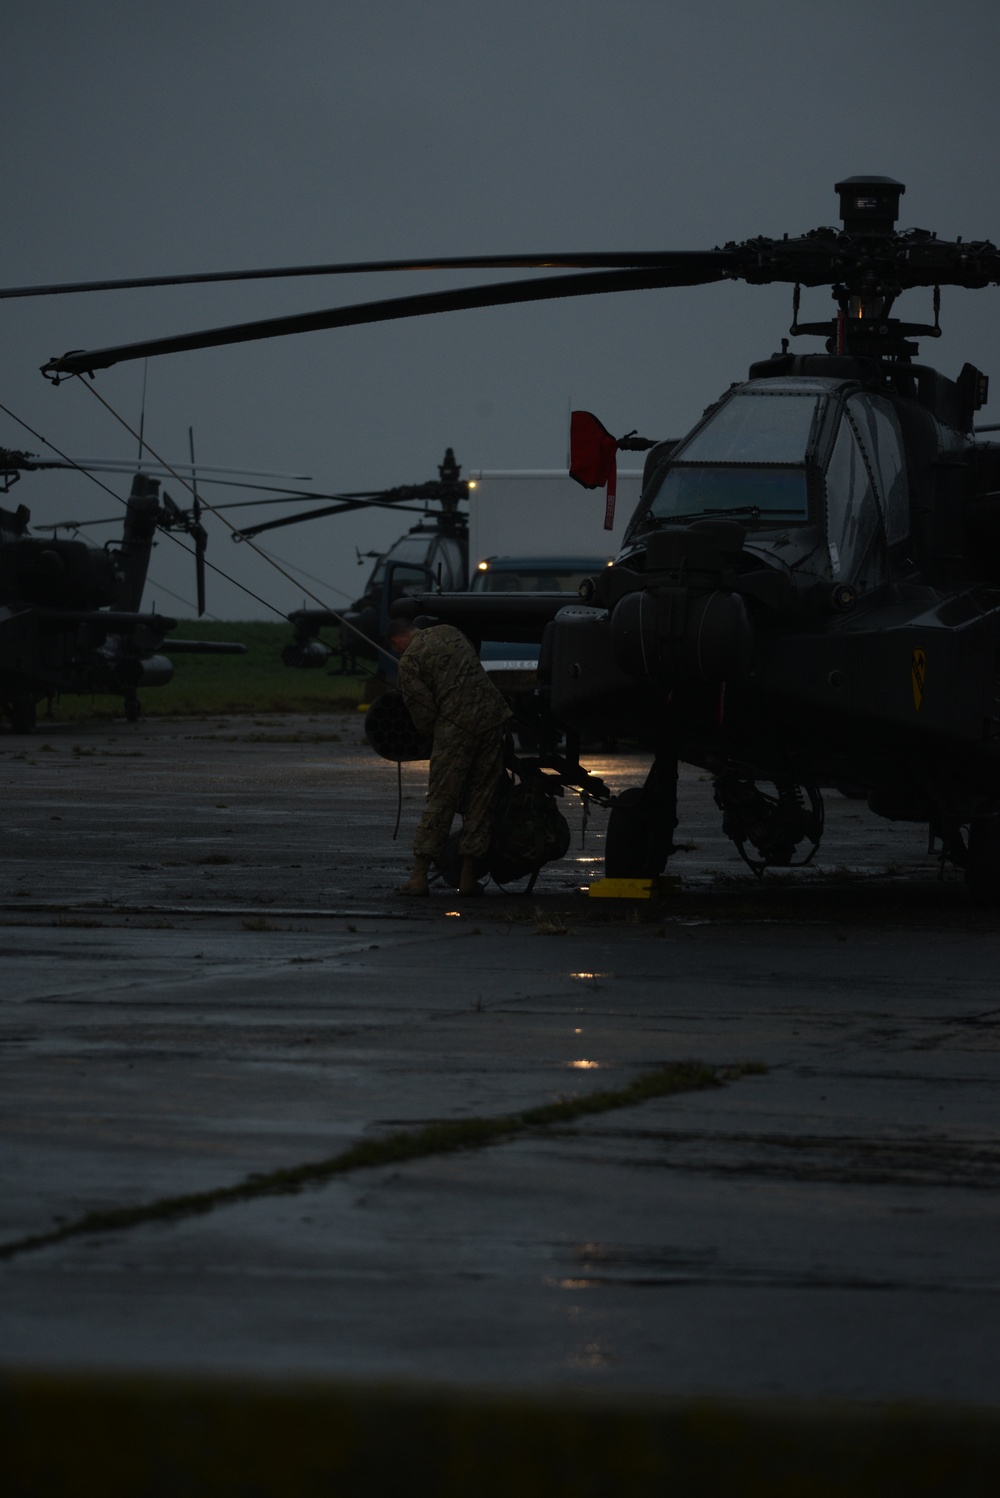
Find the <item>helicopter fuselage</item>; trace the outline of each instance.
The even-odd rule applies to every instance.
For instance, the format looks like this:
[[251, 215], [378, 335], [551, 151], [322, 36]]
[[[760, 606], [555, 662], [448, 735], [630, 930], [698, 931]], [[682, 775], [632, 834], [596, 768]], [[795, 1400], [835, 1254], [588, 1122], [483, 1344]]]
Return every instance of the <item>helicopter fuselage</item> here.
[[[822, 787], [850, 786], [883, 816], [923, 821], [951, 837], [950, 829], [1000, 814], [1000, 564], [1000, 446], [975, 440], [963, 386], [923, 367], [852, 356], [778, 356], [753, 367], [748, 380], [730, 388], [683, 440], [651, 448], [646, 464], [642, 495], [616, 561], [584, 584], [579, 603], [540, 599], [426, 597], [417, 606], [462, 625], [474, 638], [543, 636], [539, 675], [554, 720], [583, 735], [636, 735], [665, 762], [683, 760], [712, 772], [731, 835], [753, 819], [743, 812], [757, 780], [777, 786], [777, 798], [812, 806], [760, 861], [786, 863], [802, 838], [818, 843]], [[669, 792], [655, 774], [646, 812], [673, 825]], [[644, 854], [638, 861], [650, 872], [664, 860]]]
[[552, 712], [562, 720], [590, 731], [608, 723], [674, 736], [681, 758], [713, 770], [732, 759], [772, 781], [793, 762], [807, 760], [822, 784], [849, 782], [870, 788], [883, 805], [949, 807], [961, 819], [999, 809], [1000, 705], [997, 701], [996, 655], [1000, 600], [995, 565], [969, 548], [962, 515], [999, 459], [945, 419], [957, 415], [957, 389], [932, 372], [908, 367], [890, 377], [875, 360], [797, 359], [810, 371], [790, 375], [757, 365], [749, 382], [733, 387], [683, 441], [648, 459], [643, 494], [616, 565], [594, 580], [587, 601], [556, 614], [546, 648]]

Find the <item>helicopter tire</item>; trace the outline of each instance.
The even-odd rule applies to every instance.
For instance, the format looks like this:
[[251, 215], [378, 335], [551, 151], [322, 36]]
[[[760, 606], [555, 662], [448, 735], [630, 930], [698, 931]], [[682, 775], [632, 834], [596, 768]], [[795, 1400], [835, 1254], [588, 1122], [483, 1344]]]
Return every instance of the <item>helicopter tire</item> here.
[[135, 723], [140, 721], [142, 716], [142, 710], [140, 701], [137, 696], [124, 698], [124, 711], [126, 719], [129, 723]]
[[1000, 816], [973, 818], [969, 826], [968, 848], [965, 872], [965, 879], [974, 903], [992, 907], [1000, 906]]
[[12, 732], [16, 734], [29, 734], [33, 732], [36, 726], [37, 718], [36, 704], [33, 698], [28, 696], [22, 696], [14, 699], [10, 704], [8, 714], [10, 719]]
[[670, 837], [665, 838], [650, 814], [642, 788], [632, 787], [620, 793], [613, 803], [609, 816], [605, 844], [605, 875], [609, 878], [655, 878], [663, 871], [670, 851]]

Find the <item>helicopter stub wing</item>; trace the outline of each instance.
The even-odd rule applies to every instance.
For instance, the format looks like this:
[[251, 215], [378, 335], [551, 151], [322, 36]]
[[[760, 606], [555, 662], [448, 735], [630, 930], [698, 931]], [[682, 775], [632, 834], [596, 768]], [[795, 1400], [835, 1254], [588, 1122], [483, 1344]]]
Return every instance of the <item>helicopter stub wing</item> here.
[[171, 654], [186, 654], [242, 655], [248, 653], [246, 644], [238, 642], [223, 642], [199, 640], [172, 639], [164, 643]]
[[121, 610], [98, 609], [92, 610], [76, 610], [54, 607], [32, 606], [32, 612], [41, 620], [66, 625], [97, 625], [116, 632], [145, 626], [160, 633], [166, 633], [176, 628], [178, 620], [153, 613], [145, 613]]

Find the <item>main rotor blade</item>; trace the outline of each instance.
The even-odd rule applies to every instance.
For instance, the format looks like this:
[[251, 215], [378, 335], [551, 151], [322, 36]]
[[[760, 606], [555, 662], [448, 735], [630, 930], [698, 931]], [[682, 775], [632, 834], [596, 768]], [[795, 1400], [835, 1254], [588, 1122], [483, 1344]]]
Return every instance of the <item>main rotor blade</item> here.
[[189, 334], [92, 351], [72, 351], [47, 363], [41, 371], [48, 377], [89, 373], [135, 359], [307, 332], [393, 320], [434, 313], [525, 303], [556, 298], [709, 283], [723, 279], [737, 263], [737, 257], [730, 251], [689, 252], [672, 257], [676, 264], [651, 270], [616, 270], [503, 283], [395, 298], [310, 313], [267, 319]]
[[417, 270], [502, 269], [600, 269], [668, 266], [686, 252], [651, 251], [647, 252], [574, 252], [551, 254], [525, 254], [436, 257], [322, 264], [277, 268], [115, 279], [70, 283], [51, 283], [22, 287], [0, 288], [0, 299], [183, 285], [329, 275], [360, 274]]

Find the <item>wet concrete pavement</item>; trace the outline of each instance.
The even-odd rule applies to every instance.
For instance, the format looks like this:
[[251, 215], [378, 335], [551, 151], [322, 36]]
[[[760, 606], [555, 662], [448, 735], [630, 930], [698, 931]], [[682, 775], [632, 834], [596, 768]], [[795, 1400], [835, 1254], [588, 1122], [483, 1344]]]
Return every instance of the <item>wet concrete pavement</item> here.
[[[684, 772], [678, 892], [649, 906], [587, 901], [579, 889], [599, 866], [605, 814], [595, 810], [581, 848], [579, 805], [567, 804], [575, 843], [527, 900], [494, 892], [460, 910], [445, 892], [415, 903], [394, 896], [423, 792], [424, 767], [404, 768], [401, 841], [394, 843], [396, 772], [366, 750], [352, 717], [49, 728], [29, 740], [0, 739], [5, 857], [0, 883], [0, 1127], [3, 1144], [0, 1243], [12, 1243], [89, 1212], [217, 1188], [430, 1121], [490, 1117], [607, 1087], [671, 1061], [763, 1062], [768, 1071], [492, 1145], [351, 1172], [323, 1185], [19, 1252], [0, 1264], [0, 1361], [6, 1365], [323, 1372], [481, 1383], [753, 1394], [1000, 1400], [998, 917], [968, 908], [960, 877], [926, 857], [921, 829], [877, 822], [856, 802], [830, 796], [828, 834], [815, 867], [757, 884], [724, 838], [706, 781]], [[640, 757], [591, 758], [617, 789], [642, 779]]]

